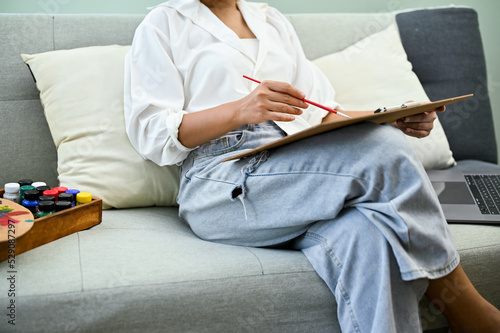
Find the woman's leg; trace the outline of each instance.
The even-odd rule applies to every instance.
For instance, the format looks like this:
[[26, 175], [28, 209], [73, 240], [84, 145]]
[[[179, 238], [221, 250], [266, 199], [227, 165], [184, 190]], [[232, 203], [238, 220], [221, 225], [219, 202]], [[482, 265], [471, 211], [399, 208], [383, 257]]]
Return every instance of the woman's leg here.
[[[394, 327], [407, 324], [413, 327], [419, 322], [414, 311], [424, 290], [419, 282], [442, 277], [454, 270], [459, 260], [435, 193], [417, 157], [401, 132], [393, 128], [371, 124], [362, 124], [308, 138], [255, 157], [224, 163], [219, 162], [224, 156], [213, 157], [214, 151], [207, 147], [202, 147], [201, 155], [187, 160], [183, 168], [180, 196], [180, 213], [197, 235], [207, 240], [249, 246], [267, 246], [290, 240], [326, 223], [334, 225], [328, 233], [327, 242], [341, 256], [345, 254], [344, 259], [346, 270], [337, 270], [335, 265], [328, 266], [328, 257], [318, 251], [318, 257], [307, 255], [315, 268], [336, 294], [339, 303], [346, 302], [342, 316], [346, 328], [361, 322], [365, 325], [378, 325], [376, 318], [388, 318]], [[352, 277], [357, 283], [349, 286], [349, 298], [343, 298], [343, 293], [337, 291], [337, 279], [342, 273], [348, 284]], [[337, 232], [335, 224], [347, 214], [352, 215], [352, 220], [344, 217], [344, 232]], [[378, 297], [384, 300], [384, 311], [373, 314], [372, 310], [377, 308]], [[363, 298], [373, 279], [377, 291], [370, 290], [372, 297]], [[238, 136], [251, 138], [259, 133], [248, 132]], [[321, 273], [322, 267], [331, 267], [331, 274]], [[370, 267], [373, 276], [365, 275], [366, 267]], [[357, 321], [347, 319], [352, 312]], [[394, 331], [387, 325], [388, 332]]]
[[484, 299], [477, 291], [469, 280], [461, 266], [460, 265], [449, 274], [441, 278], [430, 280], [426, 295], [437, 308], [443, 312], [449, 323], [450, 327], [454, 333], [468, 332], [495, 333], [500, 332], [500, 311]]
[[311, 227], [304, 235], [296, 239], [291, 245], [294, 249], [301, 249], [318, 273], [334, 294], [338, 305], [337, 312], [342, 332], [365, 332], [404, 333], [421, 332], [418, 304], [428, 285], [428, 279], [409, 281], [403, 280], [397, 263], [390, 246], [383, 234], [364, 215], [354, 208], [350, 208], [343, 211], [335, 220], [319, 222]]

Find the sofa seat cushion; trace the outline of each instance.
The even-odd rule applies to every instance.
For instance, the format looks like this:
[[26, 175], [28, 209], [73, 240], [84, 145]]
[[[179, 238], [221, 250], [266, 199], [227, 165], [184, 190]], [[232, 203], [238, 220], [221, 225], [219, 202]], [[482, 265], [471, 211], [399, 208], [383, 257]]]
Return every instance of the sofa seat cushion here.
[[[124, 329], [139, 332], [145, 320], [151, 323], [150, 331], [160, 331], [166, 326], [175, 331], [234, 331], [234, 317], [242, 328], [267, 326], [277, 332], [292, 332], [304, 327], [313, 327], [315, 332], [326, 332], [337, 326], [334, 298], [301, 252], [285, 250], [242, 247], [212, 243], [201, 240], [194, 235], [186, 224], [177, 217], [177, 207], [153, 207], [145, 208], [104, 211], [101, 224], [17, 256], [16, 303], [18, 307], [18, 326], [25, 332], [34, 332], [41, 326], [52, 332], [70, 329], [95, 332]], [[486, 298], [500, 295], [499, 284], [493, 283], [496, 269], [500, 264], [500, 228], [490, 226], [450, 225], [465, 271], [471, 271], [471, 279]], [[424, 299], [421, 305], [424, 328], [436, 328], [444, 323], [442, 316]], [[8, 280], [0, 279], [0, 289], [8, 290]], [[0, 303], [7, 304], [7, 293], [0, 295]], [[0, 270], [7, 272], [7, 261], [0, 263]], [[500, 299], [489, 299], [498, 305]], [[0, 322], [0, 332], [5, 324]]]
[[[163, 332], [167, 326], [170, 331], [183, 331], [232, 332], [236, 318], [241, 327], [276, 327], [277, 331], [290, 332], [295, 325], [312, 327], [316, 332], [330, 331], [332, 327], [337, 327], [334, 298], [309, 264], [301, 252], [275, 249], [259, 249], [217, 244], [199, 240], [177, 216], [177, 207], [153, 207], [147, 208], [103, 211], [103, 223], [90, 229], [69, 236], [17, 256], [18, 273], [16, 303], [18, 307], [17, 328], [23, 332], [37, 332], [41, 326], [47, 332], [77, 331], [108, 332], [112, 331], [143, 332], [144, 323], [148, 321], [148, 332]], [[0, 279], [0, 290], [8, 290], [8, 280]], [[7, 292], [0, 295], [1, 304], [8, 304]], [[7, 272], [7, 261], [0, 262], [0, 271]], [[5, 321], [0, 321], [0, 332], [8, 328]]]

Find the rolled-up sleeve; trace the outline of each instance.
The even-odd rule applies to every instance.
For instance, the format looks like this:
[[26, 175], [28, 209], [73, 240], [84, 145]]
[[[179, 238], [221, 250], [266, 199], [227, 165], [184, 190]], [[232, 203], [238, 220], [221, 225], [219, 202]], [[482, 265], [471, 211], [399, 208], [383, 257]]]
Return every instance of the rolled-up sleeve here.
[[184, 116], [187, 112], [183, 110], [185, 100], [182, 78], [173, 62], [168, 33], [159, 29], [154, 23], [155, 16], [145, 21], [137, 28], [132, 47], [125, 60], [124, 95], [124, 111], [126, 131], [132, 145], [143, 158], [150, 160], [159, 165], [166, 165], [181, 164], [192, 149], [184, 147], [178, 139], [178, 130]]

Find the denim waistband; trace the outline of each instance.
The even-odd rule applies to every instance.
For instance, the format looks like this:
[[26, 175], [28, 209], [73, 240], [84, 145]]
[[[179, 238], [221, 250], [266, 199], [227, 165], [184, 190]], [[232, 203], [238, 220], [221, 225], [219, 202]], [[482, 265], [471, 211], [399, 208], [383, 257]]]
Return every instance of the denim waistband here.
[[256, 124], [246, 124], [241, 126], [237, 128], [230, 132], [236, 131], [239, 131], [244, 130], [253, 131], [257, 128], [272, 127], [278, 127], [272, 120]]
[[239, 127], [231, 131], [220, 137], [201, 145], [190, 153], [196, 159], [211, 156], [217, 156], [235, 151], [252, 149], [261, 145], [278, 139], [286, 135], [281, 129], [281, 128], [272, 121], [268, 121], [258, 124], [247, 124]]

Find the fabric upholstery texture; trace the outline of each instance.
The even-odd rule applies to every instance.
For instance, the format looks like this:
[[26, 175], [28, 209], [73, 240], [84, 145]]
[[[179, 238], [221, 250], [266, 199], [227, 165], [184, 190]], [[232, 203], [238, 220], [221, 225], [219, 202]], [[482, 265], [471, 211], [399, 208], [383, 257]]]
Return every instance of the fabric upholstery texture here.
[[[411, 63], [430, 99], [434, 100], [473, 93], [475, 96], [466, 101], [448, 106], [448, 111], [439, 115], [442, 124], [447, 134], [450, 145], [456, 159], [477, 159], [493, 163], [497, 163], [496, 143], [490, 102], [488, 94], [486, 67], [484, 57], [483, 47], [478, 24], [477, 14], [474, 10], [457, 8], [444, 8], [432, 10], [422, 10], [398, 14], [395, 18], [400, 26], [401, 39]], [[488, 149], [478, 149], [478, 146], [489, 147]], [[430, 33], [437, 30], [441, 33]]]
[[[341, 51], [317, 59], [313, 61], [326, 75], [336, 90], [336, 100], [346, 110], [362, 111], [367, 110], [375, 110], [379, 107], [399, 105], [410, 100], [422, 102], [429, 100], [418, 79], [412, 70], [401, 42], [396, 24], [391, 24], [390, 26], [361, 40]], [[438, 118], [434, 123], [434, 128], [429, 136], [421, 139], [406, 136], [426, 169], [443, 169], [456, 165], [446, 137]]]
[[[176, 207], [152, 207], [136, 209], [109, 210], [104, 212], [103, 223], [89, 230], [69, 236], [26, 253], [18, 257], [19, 279], [16, 287], [19, 292], [19, 320], [25, 332], [38, 332], [40, 327], [55, 327], [55, 331], [71, 328], [82, 331], [104, 332], [126, 326], [131, 332], [143, 330], [144, 320], [152, 322], [147, 331], [162, 331], [161, 323], [167, 323], [173, 331], [197, 330], [229, 332], [245, 328], [254, 331], [266, 326], [276, 332], [295, 331], [293, 325], [306, 325], [318, 332], [331, 332], [335, 324], [335, 305], [333, 297], [301, 252], [276, 249], [262, 249], [216, 244], [199, 240], [178, 217]], [[500, 293], [499, 286], [495, 284], [498, 246], [500, 228], [493, 226], [452, 225], [451, 230], [464, 267], [479, 290], [487, 295]], [[424, 321], [427, 328], [434, 327], [443, 320], [424, 298], [421, 309], [427, 312]], [[5, 290], [7, 281], [3, 278], [0, 282], [0, 290]]]
[[[183, 222], [177, 219], [177, 207], [151, 207], [103, 211], [103, 223], [93, 228], [74, 234], [17, 256], [16, 304], [17, 314], [16, 329], [25, 332], [162, 332], [233, 332], [237, 331], [274, 332], [340, 332], [336, 318], [336, 306], [334, 298], [301, 253], [274, 249], [239, 248], [207, 243], [197, 239]], [[0, 47], [0, 142], [4, 143], [0, 157], [0, 184], [28, 176], [52, 183], [57, 182], [57, 161], [56, 152], [33, 79], [19, 55], [23, 53], [35, 54], [52, 50], [114, 44], [129, 45], [135, 28], [143, 17], [138, 15], [14, 15], [0, 14]], [[462, 91], [454, 90], [450, 80], [443, 82], [449, 89], [444, 96], [440, 89], [441, 84], [422, 80], [420, 71], [431, 75], [436, 68], [427, 72], [426, 43], [442, 30], [454, 45], [459, 32], [447, 32], [447, 25], [458, 31], [456, 24], [466, 28], [470, 36], [478, 36], [476, 14], [471, 8], [450, 8], [402, 13], [397, 16], [406, 52], [429, 97], [435, 99], [457, 95]], [[297, 30], [309, 58], [314, 59], [339, 51], [388, 26], [394, 17], [388, 14], [299, 14], [288, 16]], [[464, 268], [483, 295], [498, 307], [500, 303], [498, 279], [500, 263], [500, 227], [455, 224], [450, 227], [461, 256]], [[500, 171], [498, 165], [472, 159], [488, 154], [484, 145], [460, 145], [461, 136], [476, 137], [487, 143], [494, 139], [492, 132], [472, 124], [462, 124], [463, 130], [454, 130], [456, 122], [441, 120], [460, 170], [479, 168], [484, 171]], [[445, 319], [423, 299], [421, 304], [422, 322], [426, 330], [445, 329]], [[8, 304], [6, 272], [8, 268], [5, 260], [0, 265], [0, 305]], [[0, 321], [0, 331], [12, 331], [5, 318]], [[489, 119], [491, 110], [481, 107], [476, 112]], [[442, 59], [452, 55], [438, 51]], [[448, 59], [437, 65], [446, 67]], [[447, 67], [447, 73], [456, 71]]]
[[[9, 160], [9, 167], [2, 168], [0, 175], [1, 188], [7, 182], [19, 180], [20, 175], [30, 174], [33, 178], [44, 179], [51, 184], [57, 184], [56, 157], [56, 151], [48, 131], [48, 127], [44, 117], [37, 90], [30, 73], [18, 55], [24, 52], [44, 52], [52, 49], [52, 17], [45, 15], [13, 15], [6, 19], [0, 18], [0, 46], [0, 58], [2, 62], [0, 69], [0, 106], [2, 121], [0, 121], [0, 135], [3, 141], [10, 137], [13, 145], [3, 145], [0, 160], [3, 166]], [[37, 164], [36, 172], [34, 174], [35, 166], [33, 161], [45, 161], [42, 166]], [[24, 153], [20, 156], [20, 151]]]
[[23, 54], [22, 58], [29, 66], [34, 76], [44, 108], [44, 112], [58, 153], [58, 172], [60, 185], [84, 191], [102, 199], [104, 208], [123, 208], [149, 206], [166, 206], [175, 205], [179, 186], [178, 166], [161, 167], [142, 158], [132, 146], [125, 132], [123, 109], [124, 58], [130, 47], [113, 45], [88, 47], [54, 51], [31, 55]]

